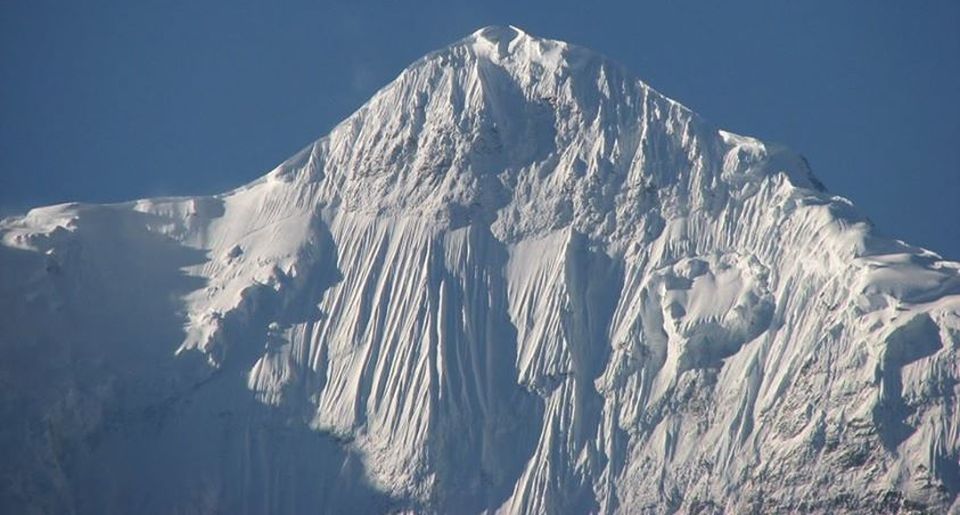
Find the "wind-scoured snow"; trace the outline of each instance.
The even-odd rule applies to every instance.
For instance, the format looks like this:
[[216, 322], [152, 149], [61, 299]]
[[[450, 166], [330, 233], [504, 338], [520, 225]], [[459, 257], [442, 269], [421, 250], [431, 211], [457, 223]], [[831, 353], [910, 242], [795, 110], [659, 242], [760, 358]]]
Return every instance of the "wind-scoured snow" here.
[[105, 206], [73, 204], [39, 208], [0, 223], [0, 511], [15, 513], [267, 513], [416, 511], [453, 513], [834, 512], [951, 511], [960, 507], [960, 266], [923, 249], [879, 238], [848, 200], [828, 194], [800, 157], [786, 149], [720, 130], [595, 52], [506, 27], [487, 27], [416, 62], [327, 135], [250, 185], [216, 196], [151, 199]]

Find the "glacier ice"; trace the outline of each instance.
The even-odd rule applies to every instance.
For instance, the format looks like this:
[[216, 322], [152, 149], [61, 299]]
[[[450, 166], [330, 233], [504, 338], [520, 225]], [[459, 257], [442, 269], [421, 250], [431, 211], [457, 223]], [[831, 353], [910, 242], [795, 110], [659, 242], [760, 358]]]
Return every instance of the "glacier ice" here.
[[597, 53], [507, 27], [488, 27], [419, 60], [324, 137], [251, 184], [214, 196], [148, 199], [112, 205], [69, 204], [40, 208], [0, 222], [0, 511], [15, 513], [176, 513], [431, 512], [578, 513], [960, 510], [960, 266], [926, 250], [878, 237], [848, 200], [829, 194], [800, 157], [787, 149], [720, 130]]

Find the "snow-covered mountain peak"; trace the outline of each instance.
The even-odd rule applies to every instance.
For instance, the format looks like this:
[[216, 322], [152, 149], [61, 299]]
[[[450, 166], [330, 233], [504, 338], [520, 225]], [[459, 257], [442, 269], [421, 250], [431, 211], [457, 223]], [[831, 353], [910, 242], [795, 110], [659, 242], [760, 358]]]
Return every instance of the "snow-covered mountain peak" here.
[[800, 157], [780, 147], [720, 130], [595, 52], [505, 27], [488, 27], [418, 60], [340, 125], [257, 181], [221, 195], [149, 199], [107, 206], [67, 204], [0, 221], [0, 385], [0, 457], [0, 511], [15, 513], [264, 513], [405, 511], [475, 513], [870, 512], [960, 509], [960, 266], [925, 250], [877, 237], [850, 201], [825, 192]]
[[491, 25], [479, 29], [472, 34], [468, 38], [472, 40], [477, 44], [483, 44], [492, 45], [496, 47], [498, 51], [508, 52], [515, 41], [520, 40], [535, 39], [517, 26], [509, 25]]
[[478, 56], [503, 65], [508, 68], [519, 69], [534, 67], [541, 67], [546, 73], [563, 74], [566, 68], [578, 65], [590, 59], [602, 59], [601, 55], [593, 51], [571, 45], [566, 42], [533, 36], [514, 26], [495, 26], [483, 27], [461, 40], [440, 51], [455, 51], [459, 48], [464, 48]]
[[279, 167], [270, 176], [281, 181], [319, 182], [324, 204], [352, 211], [406, 213], [458, 226], [475, 218], [495, 223], [494, 232], [506, 239], [547, 232], [573, 223], [576, 230], [596, 236], [656, 232], [664, 218], [701, 208], [719, 209], [719, 202], [757, 186], [756, 178], [781, 172], [801, 188], [814, 184], [802, 159], [784, 150], [718, 130], [688, 109], [656, 92], [623, 68], [595, 52], [558, 41], [533, 37], [512, 26], [485, 28], [414, 63], [327, 136]]

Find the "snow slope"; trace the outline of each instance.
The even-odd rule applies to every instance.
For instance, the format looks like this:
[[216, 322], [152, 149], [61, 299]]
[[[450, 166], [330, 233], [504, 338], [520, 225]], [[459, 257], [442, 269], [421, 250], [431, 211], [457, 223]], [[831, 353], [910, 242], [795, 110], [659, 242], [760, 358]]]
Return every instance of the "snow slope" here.
[[902, 242], [879, 239], [848, 200], [828, 194], [799, 157], [785, 149], [722, 131], [597, 53], [506, 27], [487, 27], [416, 62], [334, 130], [260, 179], [233, 191], [209, 197], [148, 199], [116, 205], [69, 204], [36, 209], [0, 223], [0, 511], [14, 513], [276, 513], [389, 511], [543, 513], [960, 511], [960, 265]]

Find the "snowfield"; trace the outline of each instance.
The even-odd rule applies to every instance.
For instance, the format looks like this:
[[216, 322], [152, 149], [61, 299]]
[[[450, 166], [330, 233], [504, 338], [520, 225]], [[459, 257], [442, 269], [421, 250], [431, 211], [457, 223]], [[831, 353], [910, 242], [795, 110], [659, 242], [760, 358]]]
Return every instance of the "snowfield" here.
[[433, 513], [539, 513], [960, 512], [960, 264], [898, 241], [881, 240], [848, 200], [828, 194], [800, 157], [786, 149], [720, 130], [595, 52], [507, 27], [487, 27], [416, 62], [327, 135], [250, 185], [216, 196], [148, 199], [113, 205], [70, 204], [40, 208], [0, 222], [0, 507], [3, 513], [351, 513], [405, 511]]

